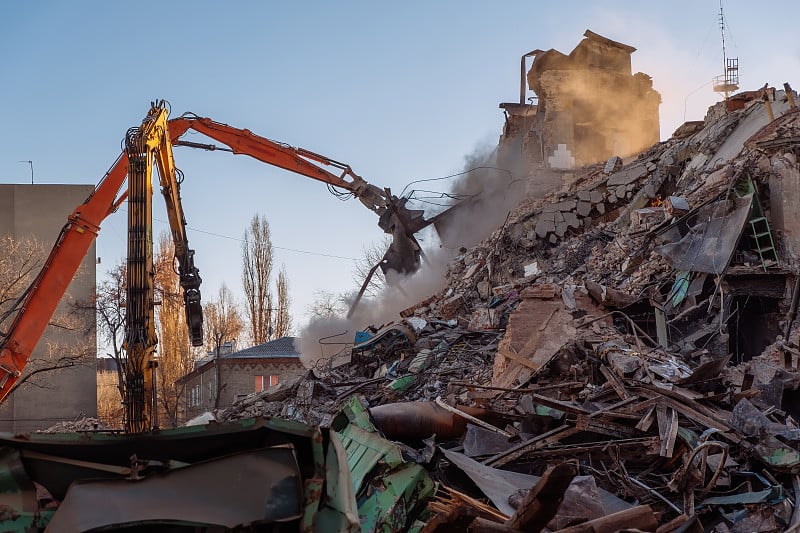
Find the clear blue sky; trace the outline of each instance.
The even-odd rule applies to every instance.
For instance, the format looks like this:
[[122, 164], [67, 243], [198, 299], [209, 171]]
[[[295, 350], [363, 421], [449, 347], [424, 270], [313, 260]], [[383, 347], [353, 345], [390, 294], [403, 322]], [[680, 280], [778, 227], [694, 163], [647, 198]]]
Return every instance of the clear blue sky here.
[[[29, 183], [30, 169], [19, 160], [32, 160], [38, 183], [97, 183], [118, 155], [125, 131], [140, 122], [153, 99], [169, 100], [174, 116], [190, 111], [347, 162], [370, 183], [399, 191], [411, 180], [447, 175], [462, 169], [464, 158], [480, 146], [495, 143], [504, 122], [497, 103], [518, 100], [519, 55], [536, 48], [571, 51], [587, 29], [636, 47], [632, 68], [653, 75], [655, 88], [662, 93], [662, 139], [685, 120], [698, 120], [718, 97], [710, 91], [710, 79], [722, 70], [717, 1], [505, 1], [307, 2], [111, 1], [35, 2], [8, 0], [0, 3], [0, 83], [3, 105], [0, 135], [0, 183]], [[240, 237], [254, 213], [266, 214], [272, 228], [277, 267], [284, 263], [289, 273], [295, 322], [300, 325], [315, 290], [343, 291], [353, 288], [351, 260], [294, 252], [287, 249], [353, 258], [360, 256], [363, 246], [382, 237], [374, 215], [354, 200], [342, 204], [323, 185], [240, 156], [178, 148], [175, 161], [186, 177], [182, 190], [190, 238], [204, 282], [203, 296], [212, 298], [223, 281], [241, 297]], [[769, 10], [748, 2], [726, 2], [729, 56], [739, 57], [743, 90], [789, 82], [800, 89], [800, 54], [795, 25], [800, 7], [791, 3], [774, 4]], [[125, 213], [117, 213], [105, 222], [98, 242], [99, 276], [125, 253]], [[165, 221], [159, 197], [155, 217]], [[156, 231], [167, 230], [167, 223], [156, 221]]]

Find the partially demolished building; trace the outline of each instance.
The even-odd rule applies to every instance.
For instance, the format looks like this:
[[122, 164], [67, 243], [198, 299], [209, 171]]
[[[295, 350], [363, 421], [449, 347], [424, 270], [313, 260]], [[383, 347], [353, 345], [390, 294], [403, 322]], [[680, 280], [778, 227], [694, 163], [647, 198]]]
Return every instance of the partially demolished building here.
[[605, 160], [612, 156], [631, 156], [659, 141], [659, 119], [658, 110], [661, 100], [659, 93], [652, 88], [652, 79], [642, 72], [632, 74], [631, 55], [636, 49], [587, 30], [578, 46], [568, 56], [554, 49], [546, 51], [537, 50], [525, 55], [535, 57], [527, 76], [527, 85], [536, 95], [536, 103], [525, 103], [523, 89], [519, 103], [504, 103], [499, 106], [506, 112], [506, 123], [501, 144], [501, 160], [510, 158], [508, 151], [522, 151], [529, 164], [538, 169], [568, 170]]
[[[548, 76], [564, 80], [587, 75], [567, 68], [578, 63], [611, 65], [611, 76], [630, 77], [629, 48], [590, 33], [570, 57], [540, 54], [530, 72], [543, 108], [510, 111], [502, 146], [524, 145], [534, 181], [561, 144], [567, 145], [575, 166], [549, 193], [526, 196], [494, 233], [450, 262], [446, 288], [402, 312], [399, 320], [363, 331], [349, 348], [350, 364], [336, 366], [324, 360], [309, 374], [245, 398], [221, 414], [222, 425], [209, 424], [202, 432], [212, 434], [262, 415], [295, 420], [255, 419], [281, 433], [261, 433], [252, 446], [295, 447], [298, 467], [291, 477], [292, 507], [279, 518], [298, 521], [303, 530], [386, 531], [562, 532], [673, 531], [759, 532], [800, 530], [800, 323], [796, 320], [800, 290], [800, 165], [796, 151], [800, 138], [800, 117], [792, 88], [747, 92], [712, 107], [703, 121], [685, 123], [667, 141], [657, 142], [657, 95], [642, 75], [626, 82], [648, 110], [638, 115], [651, 137], [625, 134], [611, 119], [595, 128], [603, 143], [583, 145], [582, 119], [571, 118], [547, 87]], [[21, 452], [23, 461], [54, 460], [55, 451], [37, 442], [6, 442]], [[154, 457], [208, 465], [206, 455], [188, 458], [183, 444], [174, 452], [162, 445]], [[56, 520], [81, 518], [89, 499], [71, 502], [72, 516], [50, 510]], [[72, 452], [63, 463], [84, 467], [89, 455]], [[248, 524], [266, 524], [277, 515], [259, 519], [259, 509], [249, 509]], [[129, 444], [118, 445], [113, 464], [130, 455]], [[15, 480], [28, 479], [15, 456]], [[239, 438], [237, 446], [250, 453], [248, 442]], [[46, 488], [51, 479], [39, 476], [36, 481]], [[50, 489], [58, 500], [67, 491]]]
[[800, 528], [800, 410], [796, 402], [800, 380], [800, 328], [797, 324], [800, 168], [795, 151], [800, 128], [794, 93], [787, 85], [784, 91], [752, 92], [736, 110], [724, 101], [711, 108], [705, 120], [684, 124], [671, 138], [627, 159], [616, 157], [572, 170], [573, 178], [543, 197], [528, 196], [486, 241], [465, 251], [450, 266], [446, 289], [402, 313], [403, 320], [373, 331], [371, 338], [352, 347], [355, 364], [326, 371], [232, 409], [225, 416], [236, 418], [267, 412], [317, 422], [345, 398], [361, 394], [385, 437], [401, 442], [409, 458], [426, 465], [439, 484], [437, 494], [418, 517], [415, 531], [620, 531], [782, 531]]

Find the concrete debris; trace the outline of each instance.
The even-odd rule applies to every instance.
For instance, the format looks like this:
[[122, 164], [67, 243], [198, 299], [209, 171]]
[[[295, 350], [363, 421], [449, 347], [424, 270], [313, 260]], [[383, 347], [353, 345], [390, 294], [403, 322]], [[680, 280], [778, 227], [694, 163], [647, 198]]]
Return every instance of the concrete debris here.
[[85, 417], [71, 421], [62, 421], [44, 430], [37, 431], [37, 433], [73, 433], [80, 432], [103, 431], [111, 431], [111, 428], [103, 422], [95, 418]]
[[[323, 424], [349, 396], [358, 395], [368, 404], [376, 426], [428, 469], [441, 486], [417, 522], [422, 531], [519, 531], [530, 526], [561, 531], [674, 530], [775, 531], [797, 526], [800, 516], [794, 504], [800, 497], [800, 325], [796, 321], [800, 287], [800, 201], [800, 170], [794, 151], [800, 137], [800, 114], [781, 107], [786, 95], [775, 91], [777, 120], [764, 123], [764, 100], [752, 99], [738, 109], [711, 109], [705, 122], [687, 123], [671, 138], [625, 162], [613, 157], [604, 164], [573, 169], [574, 179], [565, 188], [524, 198], [496, 233], [451, 262], [444, 291], [402, 312], [403, 320], [367, 331], [370, 340], [353, 346], [352, 362], [320, 377], [310, 374], [278, 400], [269, 389], [223, 413], [223, 419], [273, 414]], [[313, 387], [313, 402], [300, 392], [303, 384]], [[408, 319], [421, 325], [410, 333]], [[396, 332], [388, 343], [385, 331]]]

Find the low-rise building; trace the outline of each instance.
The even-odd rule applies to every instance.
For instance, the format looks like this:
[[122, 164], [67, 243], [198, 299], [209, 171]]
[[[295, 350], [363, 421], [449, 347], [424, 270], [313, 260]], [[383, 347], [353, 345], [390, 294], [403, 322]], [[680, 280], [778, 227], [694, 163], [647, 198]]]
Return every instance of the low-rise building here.
[[210, 410], [227, 408], [240, 398], [297, 377], [305, 373], [305, 369], [300, 360], [299, 353], [295, 347], [295, 337], [285, 337], [238, 351], [210, 356], [198, 362], [193, 370], [179, 381], [184, 385], [185, 417], [189, 419]]

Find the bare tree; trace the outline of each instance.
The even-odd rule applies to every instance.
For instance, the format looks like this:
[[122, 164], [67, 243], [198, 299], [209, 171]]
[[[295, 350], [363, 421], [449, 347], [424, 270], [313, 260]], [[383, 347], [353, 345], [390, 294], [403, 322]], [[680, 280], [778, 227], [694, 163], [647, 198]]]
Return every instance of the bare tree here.
[[383, 258], [392, 241], [391, 236], [385, 235], [382, 239], [363, 248], [363, 255], [355, 263], [353, 279], [356, 284], [356, 291], [360, 290], [366, 278], [373, 272], [369, 282], [364, 291], [364, 296], [369, 297], [376, 297], [386, 287], [386, 280], [382, 270], [374, 267], [383, 260]]
[[159, 335], [159, 350], [157, 373], [159, 383], [157, 397], [160, 414], [164, 414], [163, 423], [168, 426], [176, 428], [183, 413], [182, 407], [185, 385], [179, 379], [192, 370], [193, 361], [185, 315], [182, 291], [174, 264], [175, 246], [168, 233], [162, 233], [159, 240], [159, 247], [154, 261], [156, 294], [160, 297], [161, 305], [157, 307], [157, 312]]
[[65, 329], [79, 332], [79, 336], [87, 339], [86, 341], [65, 343], [61, 342], [46, 342], [47, 353], [43, 356], [29, 360], [20, 378], [13, 386], [9, 392], [9, 396], [24, 386], [28, 386], [43, 389], [52, 389], [52, 380], [44, 379], [44, 375], [54, 372], [66, 371], [77, 366], [84, 366], [94, 362], [93, 359], [95, 355], [94, 336], [90, 334], [92, 328], [78, 329], [71, 326], [61, 325]]
[[210, 301], [204, 305], [204, 317], [206, 344], [206, 348], [218, 355], [223, 344], [230, 341], [237, 343], [244, 328], [244, 322], [241, 316], [239, 309], [229, 288], [223, 283], [220, 288], [216, 299]]
[[125, 330], [126, 269], [126, 264], [124, 260], [120, 260], [118, 264], [111, 270], [107, 272], [108, 278], [97, 285], [94, 302], [89, 304], [96, 310], [97, 320], [97, 327], [102, 339], [109, 345], [112, 351], [111, 356], [116, 364], [117, 386], [120, 395], [123, 394], [124, 381], [123, 370], [124, 358], [123, 345]]
[[[48, 380], [42, 379], [43, 374], [93, 363], [96, 350], [95, 343], [95, 322], [87, 318], [93, 311], [93, 307], [89, 307], [83, 302], [77, 302], [65, 295], [63, 304], [50, 320], [45, 338], [46, 354], [32, 358], [27, 363], [22, 375], [10, 391], [9, 395], [24, 386], [48, 388]], [[26, 292], [44, 263], [45, 255], [42, 245], [34, 238], [21, 238], [3, 235], [0, 239], [0, 248], [3, 252], [0, 256], [0, 336], [4, 337], [18, 312]]]
[[291, 316], [289, 312], [290, 300], [288, 285], [288, 277], [284, 266], [281, 267], [276, 281], [277, 309], [275, 310], [274, 329], [274, 337], [279, 338], [287, 336], [291, 334], [292, 326]]
[[212, 349], [215, 360], [215, 373], [216, 391], [214, 400], [215, 408], [219, 408], [219, 399], [224, 385], [220, 382], [219, 359], [222, 345], [226, 342], [232, 341], [235, 343], [239, 338], [244, 328], [244, 323], [235, 302], [232, 294], [228, 287], [223, 283], [219, 290], [216, 301], [211, 301], [204, 305], [204, 318], [206, 342], [206, 347]]
[[0, 256], [0, 335], [5, 335], [7, 329], [10, 325], [10, 319], [17, 313], [20, 298], [42, 266], [44, 258], [44, 252], [40, 243], [34, 238], [21, 239], [3, 235], [0, 239], [0, 248], [3, 252]]
[[340, 316], [345, 316], [349, 308], [348, 297], [343, 294], [336, 294], [332, 292], [324, 290], [319, 290], [314, 292], [315, 300], [306, 309], [306, 314], [313, 319]]
[[257, 345], [268, 341], [270, 337], [270, 327], [272, 323], [273, 298], [270, 288], [270, 280], [273, 263], [273, 252], [269, 224], [265, 217], [257, 214], [252, 219], [249, 227], [245, 231], [242, 246], [242, 260], [243, 264], [242, 279], [246, 302], [246, 314], [252, 342]]
[[124, 423], [122, 397], [118, 385], [117, 373], [110, 371], [99, 371], [97, 375], [97, 411], [98, 419], [113, 428], [121, 428]]

